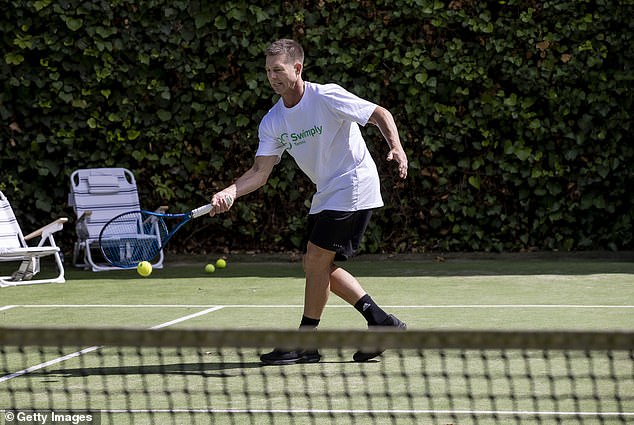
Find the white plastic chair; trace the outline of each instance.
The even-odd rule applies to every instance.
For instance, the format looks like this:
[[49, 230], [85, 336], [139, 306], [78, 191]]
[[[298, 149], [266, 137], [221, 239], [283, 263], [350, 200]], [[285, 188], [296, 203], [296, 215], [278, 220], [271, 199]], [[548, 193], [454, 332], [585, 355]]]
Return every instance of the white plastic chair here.
[[[8, 276], [0, 276], [0, 287], [46, 283], [65, 283], [64, 268], [60, 248], [56, 245], [53, 234], [63, 229], [63, 225], [69, 220], [64, 217], [60, 218], [37, 230], [25, 236], [23, 234], [10, 204], [5, 195], [0, 191], [0, 262], [20, 262], [18, 270]], [[33, 279], [40, 271], [40, 258], [53, 256], [56, 272], [56, 277]], [[37, 246], [29, 246], [27, 241], [40, 237]]]
[[[95, 271], [117, 270], [121, 268], [112, 266], [103, 259], [99, 247], [99, 236], [104, 225], [112, 218], [122, 213], [135, 210], [141, 210], [136, 182], [133, 173], [123, 168], [96, 168], [75, 170], [70, 177], [71, 182], [70, 186], [69, 205], [73, 207], [76, 217], [76, 229], [78, 238], [74, 245], [73, 256], [73, 265]], [[153, 264], [153, 268], [162, 268], [164, 258], [162, 250]]]

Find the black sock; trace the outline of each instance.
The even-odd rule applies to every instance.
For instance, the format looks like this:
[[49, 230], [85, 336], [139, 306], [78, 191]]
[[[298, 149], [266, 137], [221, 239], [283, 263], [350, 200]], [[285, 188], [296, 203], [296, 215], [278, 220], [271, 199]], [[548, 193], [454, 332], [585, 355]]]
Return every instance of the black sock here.
[[377, 305], [367, 293], [360, 299], [356, 302], [354, 306], [363, 316], [367, 321], [368, 325], [371, 326], [384, 325], [389, 315]]
[[303, 315], [302, 318], [300, 325], [300, 328], [308, 329], [312, 329], [317, 327], [320, 323], [320, 319], [314, 319], [307, 317]]

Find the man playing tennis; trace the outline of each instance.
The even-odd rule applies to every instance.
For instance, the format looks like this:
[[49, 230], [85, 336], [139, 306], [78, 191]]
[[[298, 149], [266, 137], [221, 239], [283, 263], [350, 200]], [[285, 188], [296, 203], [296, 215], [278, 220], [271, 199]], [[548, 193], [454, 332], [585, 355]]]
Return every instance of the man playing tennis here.
[[[263, 186], [284, 152], [288, 152], [316, 186], [309, 214], [303, 263], [306, 279], [303, 317], [300, 324], [301, 328], [314, 328], [318, 325], [331, 291], [356, 308], [367, 321], [368, 326], [388, 326], [405, 329], [405, 324], [380, 308], [364, 290], [355, 277], [334, 263], [356, 254], [373, 210], [383, 206], [377, 169], [359, 129], [369, 123], [378, 126], [389, 146], [387, 159], [396, 161], [401, 179], [407, 178], [408, 160], [402, 147], [392, 114], [384, 108], [362, 99], [334, 84], [323, 85], [302, 81], [304, 54], [302, 47], [294, 40], [282, 39], [271, 44], [266, 51], [266, 74], [271, 87], [281, 98], [265, 116], [259, 125], [259, 143], [253, 166], [229, 186], [212, 196], [212, 216], [230, 210], [234, 200]], [[318, 362], [321, 357], [318, 351], [276, 349], [261, 356], [262, 362], [268, 364], [288, 364]], [[353, 357], [355, 361], [366, 361], [380, 355], [382, 351], [372, 352], [358, 351]]]

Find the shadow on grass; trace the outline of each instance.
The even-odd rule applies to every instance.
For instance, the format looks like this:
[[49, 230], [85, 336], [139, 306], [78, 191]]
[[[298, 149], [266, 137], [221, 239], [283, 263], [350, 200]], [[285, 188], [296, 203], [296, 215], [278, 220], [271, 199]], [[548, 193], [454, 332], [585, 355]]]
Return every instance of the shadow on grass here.
[[49, 370], [42, 372], [30, 373], [29, 376], [36, 376], [53, 378], [58, 377], [66, 378], [71, 377], [102, 376], [156, 375], [162, 376], [169, 375], [198, 375], [204, 377], [230, 377], [231, 375], [222, 372], [233, 370], [240, 371], [247, 369], [251, 369], [265, 367], [261, 362], [201, 362], [199, 363], [181, 363], [131, 366], [95, 367]]
[[[208, 361], [204, 362], [162, 364], [150, 365], [118, 366], [91, 367], [48, 370], [29, 373], [27, 376], [48, 377], [47, 382], [53, 382], [56, 377], [63, 378], [97, 376], [107, 376], [154, 375], [160, 376], [171, 375], [192, 375], [204, 377], [210, 377], [225, 378], [235, 376], [229, 372], [234, 370], [241, 373], [249, 369], [255, 369], [266, 368], [272, 370], [279, 367], [264, 364], [260, 362], [222, 362], [224, 361], [212, 362]], [[351, 360], [347, 361], [323, 361], [319, 364], [342, 364], [346, 363], [355, 364], [359, 364]], [[289, 365], [283, 367], [306, 367], [302, 365]]]

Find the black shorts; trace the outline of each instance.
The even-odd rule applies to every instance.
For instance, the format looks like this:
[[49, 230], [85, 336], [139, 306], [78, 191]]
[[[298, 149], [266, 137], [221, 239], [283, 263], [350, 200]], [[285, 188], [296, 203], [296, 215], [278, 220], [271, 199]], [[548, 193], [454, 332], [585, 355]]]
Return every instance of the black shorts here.
[[344, 261], [355, 255], [358, 249], [365, 231], [370, 221], [372, 210], [364, 210], [349, 212], [341, 211], [325, 210], [315, 214], [309, 214], [307, 224], [307, 230], [303, 244], [305, 253], [308, 241], [324, 249], [335, 252], [335, 260]]

